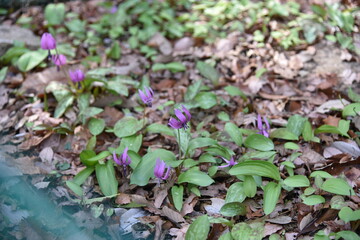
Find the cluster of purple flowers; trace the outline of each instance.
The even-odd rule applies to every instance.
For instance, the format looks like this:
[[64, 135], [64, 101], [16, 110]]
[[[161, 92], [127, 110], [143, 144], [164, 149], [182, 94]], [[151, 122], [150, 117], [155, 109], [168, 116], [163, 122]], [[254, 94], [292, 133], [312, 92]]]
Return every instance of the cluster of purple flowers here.
[[[64, 65], [67, 63], [67, 59], [64, 55], [60, 54], [51, 55], [50, 49], [51, 50], [55, 50], [57, 53], [56, 46], [56, 41], [54, 37], [49, 33], [46, 32], [42, 35], [41, 40], [41, 48], [45, 50], [48, 50], [48, 59], [51, 59], [53, 63], [57, 66], [58, 70], [60, 69], [60, 66]], [[79, 69], [78, 69], [74, 71], [69, 71], [69, 73], [70, 77], [73, 82], [81, 82], [85, 77], [84, 73]]]

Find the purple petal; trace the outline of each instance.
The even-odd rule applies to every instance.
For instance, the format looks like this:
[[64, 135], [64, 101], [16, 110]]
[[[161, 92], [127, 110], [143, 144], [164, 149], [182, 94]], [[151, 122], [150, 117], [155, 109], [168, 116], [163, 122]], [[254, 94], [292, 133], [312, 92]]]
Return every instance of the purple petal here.
[[188, 121], [187, 120], [185, 116], [183, 114], [179, 109], [175, 109], [174, 112], [178, 119], [184, 124]]
[[121, 165], [121, 163], [119, 159], [118, 160], [115, 150], [113, 153], [113, 160], [119, 165]]
[[128, 153], [128, 148], [127, 146], [124, 150], [124, 152], [122, 154], [122, 165], [125, 165], [123, 166], [131, 164], [131, 159], [128, 154], [127, 151]]
[[139, 95], [141, 99], [145, 104], [146, 102], [146, 97], [144, 93], [139, 89], [139, 91], [138, 89]]
[[53, 55], [52, 58], [53, 63], [58, 66], [65, 65], [66, 63], [66, 57], [64, 55], [60, 54], [61, 55]]
[[56, 41], [51, 34], [46, 32], [46, 33], [43, 34], [41, 38], [41, 48], [47, 50], [55, 49], [56, 47]]
[[182, 128], [182, 123], [175, 119], [171, 117], [169, 121], [168, 125], [174, 129], [178, 129]]
[[270, 130], [270, 126], [268, 121], [266, 117], [265, 116], [263, 117], [266, 127], [267, 130]]
[[158, 158], [156, 162], [156, 164], [154, 168], [154, 174], [157, 178], [161, 178], [165, 169], [165, 163], [161, 160]]
[[190, 121], [191, 117], [191, 115], [188, 109], [183, 105], [182, 104], [182, 108], [183, 112], [187, 115], [187, 121]]
[[154, 92], [153, 91], [149, 86], [148, 90], [149, 89], [151, 97], [155, 96], [154, 95]]
[[167, 165], [167, 170], [165, 174], [162, 178], [162, 180], [166, 180], [169, 176], [171, 168], [168, 166]]

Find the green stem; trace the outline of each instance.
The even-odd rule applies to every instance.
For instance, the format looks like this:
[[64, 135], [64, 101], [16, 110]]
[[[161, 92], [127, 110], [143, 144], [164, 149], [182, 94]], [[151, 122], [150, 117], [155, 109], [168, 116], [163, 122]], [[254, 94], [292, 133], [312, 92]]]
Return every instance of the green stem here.
[[181, 160], [181, 149], [180, 134], [180, 129], [178, 129], [178, 138], [179, 152], [179, 160]]

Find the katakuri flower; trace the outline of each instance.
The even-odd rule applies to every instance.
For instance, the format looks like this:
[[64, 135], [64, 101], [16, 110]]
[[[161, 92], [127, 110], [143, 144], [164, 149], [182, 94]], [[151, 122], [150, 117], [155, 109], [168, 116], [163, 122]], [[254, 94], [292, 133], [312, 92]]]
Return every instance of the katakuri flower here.
[[166, 165], [166, 163], [158, 158], [156, 162], [156, 164], [154, 168], [154, 175], [159, 179], [165, 180], [169, 177], [170, 173], [171, 167]]
[[65, 65], [67, 61], [65, 56], [61, 54], [57, 55], [53, 55], [52, 57], [52, 60], [55, 65], [57, 65], [58, 68], [63, 65]]
[[115, 150], [113, 153], [113, 158], [115, 162], [119, 165], [126, 167], [126, 166], [131, 164], [131, 159], [129, 155], [128, 154], [128, 147], [127, 147], [123, 150], [125, 151], [121, 154], [120, 159], [117, 157]]
[[237, 164], [237, 163], [232, 156], [230, 159], [231, 160], [228, 160], [222, 157], [219, 157], [222, 159], [228, 164], [217, 167], [219, 168], [231, 167], [233, 166]]
[[51, 50], [56, 48], [56, 41], [50, 33], [45, 32], [42, 36], [41, 39], [41, 48], [47, 50]]
[[83, 72], [79, 69], [78, 69], [74, 71], [71, 71], [70, 69], [69, 73], [70, 79], [71, 77], [72, 82], [80, 82], [84, 80], [85, 76]]
[[149, 87], [145, 87], [144, 89], [144, 93], [142, 90], [138, 89], [139, 95], [144, 104], [148, 106], [148, 107], [152, 107], [153, 96], [154, 94], [153, 90]]
[[269, 137], [270, 127], [269, 123], [266, 117], [263, 117], [263, 118], [265, 125], [265, 126], [263, 125], [262, 120], [260, 114], [258, 114], [257, 119], [257, 126], [259, 130], [259, 132], [257, 132], [257, 133], [262, 135], [266, 137]]
[[[178, 120], [172, 117], [170, 119], [168, 125], [173, 128], [175, 129], [179, 129], [182, 128], [187, 129], [188, 127], [187, 123], [190, 121], [191, 117], [191, 115], [188, 109], [186, 109], [186, 107], [182, 105], [182, 111], [178, 109], [175, 109], [174, 112]], [[185, 115], [183, 113], [184, 111]]]

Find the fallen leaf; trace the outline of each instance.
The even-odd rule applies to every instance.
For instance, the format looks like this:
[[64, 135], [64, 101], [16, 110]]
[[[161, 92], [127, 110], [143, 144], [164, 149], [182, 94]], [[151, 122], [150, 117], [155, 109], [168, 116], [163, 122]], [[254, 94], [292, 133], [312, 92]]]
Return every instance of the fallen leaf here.
[[185, 220], [182, 216], [181, 214], [174, 210], [173, 210], [166, 206], [165, 205], [162, 209], [163, 215], [167, 217], [172, 221], [178, 223], [185, 222]]

